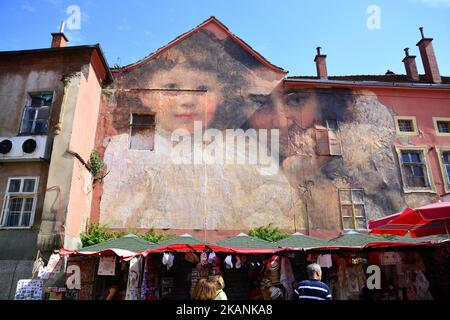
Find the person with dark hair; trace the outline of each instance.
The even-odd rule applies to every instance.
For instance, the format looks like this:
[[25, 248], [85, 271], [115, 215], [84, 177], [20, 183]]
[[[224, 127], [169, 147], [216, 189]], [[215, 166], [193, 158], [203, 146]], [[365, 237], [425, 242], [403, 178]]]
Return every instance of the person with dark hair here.
[[321, 268], [318, 264], [314, 263], [307, 266], [307, 271], [309, 279], [301, 281], [298, 285], [294, 292], [298, 300], [332, 300], [332, 296], [330, 288], [326, 284], [321, 281], [322, 275]]
[[125, 299], [125, 295], [126, 285], [122, 282], [118, 281], [114, 281], [110, 286], [108, 286], [104, 293], [103, 299], [106, 300], [123, 300]]

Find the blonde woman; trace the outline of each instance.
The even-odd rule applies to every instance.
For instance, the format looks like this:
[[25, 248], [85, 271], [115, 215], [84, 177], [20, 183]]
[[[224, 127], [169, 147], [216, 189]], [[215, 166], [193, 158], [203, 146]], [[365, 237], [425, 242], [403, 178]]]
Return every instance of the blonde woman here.
[[216, 287], [214, 283], [210, 280], [204, 278], [200, 278], [202, 279], [199, 279], [194, 288], [192, 292], [192, 300], [214, 300], [216, 296]]
[[211, 281], [215, 284], [216, 290], [215, 300], [227, 300], [227, 296], [225, 292], [223, 290], [225, 286], [224, 280], [222, 276], [220, 275], [216, 275], [211, 278]]

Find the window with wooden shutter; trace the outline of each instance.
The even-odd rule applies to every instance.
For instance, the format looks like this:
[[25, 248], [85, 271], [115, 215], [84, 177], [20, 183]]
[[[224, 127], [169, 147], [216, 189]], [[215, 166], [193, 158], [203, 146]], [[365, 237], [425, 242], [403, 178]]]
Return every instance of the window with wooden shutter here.
[[318, 155], [329, 156], [341, 156], [342, 152], [341, 145], [338, 132], [338, 125], [336, 120], [328, 119], [326, 121], [326, 126], [316, 126], [316, 133], [317, 153]]

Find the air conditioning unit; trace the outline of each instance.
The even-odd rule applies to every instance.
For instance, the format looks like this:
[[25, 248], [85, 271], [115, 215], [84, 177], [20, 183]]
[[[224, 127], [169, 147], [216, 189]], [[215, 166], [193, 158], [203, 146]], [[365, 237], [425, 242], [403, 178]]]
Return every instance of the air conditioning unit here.
[[31, 161], [50, 160], [51, 149], [52, 145], [51, 146], [52, 139], [46, 135], [37, 135], [35, 136], [26, 136], [4, 137], [0, 137], [0, 162], [9, 161]]

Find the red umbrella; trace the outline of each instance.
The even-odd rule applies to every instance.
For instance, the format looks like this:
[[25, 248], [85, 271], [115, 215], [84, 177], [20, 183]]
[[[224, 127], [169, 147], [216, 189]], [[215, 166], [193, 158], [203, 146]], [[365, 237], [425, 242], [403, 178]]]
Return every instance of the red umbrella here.
[[446, 234], [450, 236], [450, 202], [438, 202], [414, 209], [408, 208], [401, 213], [399, 213], [376, 220], [369, 220], [369, 228], [373, 234], [392, 234], [402, 236], [409, 232], [413, 238], [441, 234]]

